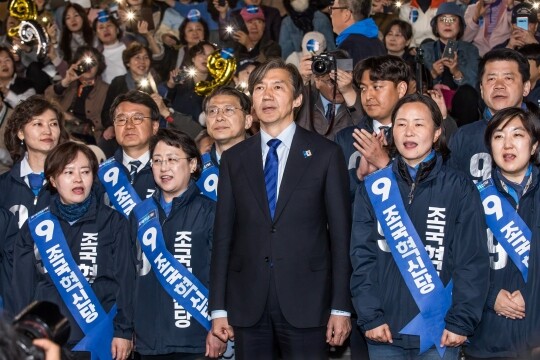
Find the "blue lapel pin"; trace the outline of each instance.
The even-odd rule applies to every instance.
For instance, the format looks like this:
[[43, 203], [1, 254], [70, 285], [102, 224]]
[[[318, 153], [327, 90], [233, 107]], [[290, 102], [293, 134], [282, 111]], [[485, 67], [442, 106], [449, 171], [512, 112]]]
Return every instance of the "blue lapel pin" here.
[[304, 150], [303, 153], [304, 158], [307, 158], [312, 156], [311, 150]]

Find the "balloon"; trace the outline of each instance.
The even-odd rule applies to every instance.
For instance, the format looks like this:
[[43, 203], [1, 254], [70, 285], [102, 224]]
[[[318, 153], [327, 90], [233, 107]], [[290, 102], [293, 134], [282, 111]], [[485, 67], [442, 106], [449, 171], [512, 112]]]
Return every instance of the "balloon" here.
[[17, 26], [9, 29], [8, 36], [13, 37], [18, 35], [23, 42], [29, 43], [36, 39], [37, 45], [37, 52], [38, 56], [45, 56], [47, 52], [49, 41], [48, 35], [44, 28], [38, 23], [37, 19], [38, 17], [37, 8], [34, 2], [30, 0], [13, 0], [9, 7], [9, 15], [22, 22]]
[[207, 66], [210, 74], [214, 79], [210, 81], [200, 81], [195, 86], [195, 91], [198, 95], [203, 96], [208, 94], [218, 87], [228, 84], [234, 75], [236, 70], [236, 60], [232, 53], [232, 49], [227, 48], [222, 50], [216, 50], [208, 57]]

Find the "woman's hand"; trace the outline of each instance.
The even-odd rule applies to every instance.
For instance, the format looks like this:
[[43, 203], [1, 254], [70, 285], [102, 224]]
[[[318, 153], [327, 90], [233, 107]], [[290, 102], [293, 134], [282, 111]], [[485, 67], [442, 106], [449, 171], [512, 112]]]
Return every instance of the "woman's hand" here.
[[171, 89], [175, 87], [176, 85], [174, 78], [179, 75], [182, 70], [178, 68], [174, 68], [174, 69], [170, 71], [169, 76], [167, 83], [167, 87]]
[[132, 350], [133, 346], [132, 340], [114, 337], [112, 341], [111, 348], [112, 355], [113, 359], [118, 360], [123, 360], [127, 359]]
[[480, 18], [484, 16], [488, 9], [490, 5], [486, 5], [484, 2], [484, 0], [478, 0], [477, 4], [476, 2], [475, 13], [472, 19], [474, 23], [478, 24]]
[[444, 120], [447, 117], [448, 113], [444, 97], [443, 96], [442, 91], [439, 89], [436, 89], [432, 90], [427, 90], [427, 91], [429, 95], [435, 102], [439, 108]]
[[444, 66], [443, 59], [439, 59], [433, 63], [431, 71], [432, 78], [434, 78], [434, 79], [442, 75], [442, 74], [444, 70]]
[[443, 58], [441, 59], [444, 66], [448, 68], [450, 72], [455, 78], [459, 78], [459, 76], [461, 73], [458, 66], [458, 54], [456, 50], [452, 58]]
[[440, 346], [457, 347], [461, 345], [467, 340], [466, 336], [459, 335], [449, 331], [445, 329], [441, 338], [441, 341]]
[[525, 316], [525, 304], [520, 292], [518, 296], [517, 293], [512, 294], [508, 291], [504, 289], [501, 289], [498, 294], [495, 302], [494, 309], [496, 313], [500, 316], [504, 316], [511, 319], [523, 319]]
[[223, 6], [222, 6], [218, 3], [221, 1], [217, 0], [213, 0], [213, 4], [219, 14], [221, 19], [226, 19], [226, 16], [229, 9], [228, 1], [225, 1], [225, 5]]
[[216, 336], [210, 331], [209, 331], [207, 335], [206, 342], [206, 349], [205, 356], [212, 358], [217, 358], [222, 355], [225, 351], [227, 347], [227, 343], [223, 341]]
[[250, 48], [249, 43], [249, 39], [248, 34], [243, 31], [239, 30], [238, 30], [233, 33], [233, 39], [237, 42], [246, 47], [248, 50], [248, 52]]
[[76, 69], [80, 62], [80, 60], [78, 63], [74, 64], [71, 65], [66, 72], [66, 73], [65, 77], [61, 80], [61, 83], [62, 87], [67, 88], [74, 81], [78, 80], [80, 76], [76, 73], [75, 69]]
[[393, 343], [391, 332], [389, 327], [386, 323], [384, 324], [379, 326], [373, 329], [366, 331], [365, 336], [367, 338], [373, 341], [385, 343]]

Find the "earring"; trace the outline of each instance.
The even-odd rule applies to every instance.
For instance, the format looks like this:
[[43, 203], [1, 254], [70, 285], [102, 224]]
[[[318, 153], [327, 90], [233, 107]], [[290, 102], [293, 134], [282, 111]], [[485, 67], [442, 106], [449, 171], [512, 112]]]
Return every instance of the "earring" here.
[[23, 146], [24, 146], [24, 139], [21, 139], [20, 145]]

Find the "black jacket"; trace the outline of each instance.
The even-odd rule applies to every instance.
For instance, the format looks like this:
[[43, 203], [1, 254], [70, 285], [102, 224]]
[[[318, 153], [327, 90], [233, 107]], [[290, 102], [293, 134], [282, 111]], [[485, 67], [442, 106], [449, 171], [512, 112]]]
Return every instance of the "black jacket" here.
[[[421, 164], [414, 183], [411, 178], [403, 160], [398, 156], [391, 165], [398, 182], [399, 190], [409, 216], [445, 286], [453, 279], [453, 290], [451, 306], [445, 317], [446, 329], [460, 335], [471, 336], [480, 319], [488, 290], [489, 266], [484, 218], [479, 195], [475, 187], [466, 177], [444, 165], [440, 156]], [[379, 233], [377, 220], [366, 190], [362, 183], [358, 188], [355, 200], [350, 254], [353, 267], [351, 286], [353, 302], [358, 315], [358, 323], [363, 331], [371, 330], [385, 323], [389, 325], [394, 345], [407, 349], [419, 348], [419, 336], [402, 335], [398, 332], [418, 314], [419, 310], [396, 265], [383, 235]], [[440, 236], [433, 235], [437, 231], [441, 232]]]
[[[177, 305], [159, 282], [147, 263], [142, 265], [141, 251], [139, 249], [139, 273], [135, 298], [135, 327], [137, 351], [144, 355], [154, 355], [180, 352], [191, 353], [204, 353], [207, 330]], [[213, 225], [215, 213], [215, 202], [200, 194], [196, 184], [192, 182], [185, 193], [173, 200], [172, 209], [168, 217], [160, 206], [160, 194], [158, 190], [151, 199], [144, 200], [155, 202], [159, 211], [160, 221], [167, 250], [189, 269], [208, 288], [209, 278]], [[137, 224], [134, 211], [130, 216], [132, 239], [136, 240]]]
[[[72, 225], [62, 218], [58, 211], [54, 200], [58, 195], [54, 195], [50, 203], [50, 212], [58, 217], [68, 246], [75, 261], [80, 269], [83, 264], [87, 266], [93, 266], [90, 260], [81, 261], [81, 256], [83, 241], [90, 234], [97, 239], [95, 268], [93, 274], [89, 270], [85, 275], [106, 313], [116, 303], [118, 312], [114, 320], [114, 336], [126, 339], [131, 339], [133, 330], [133, 303], [136, 277], [135, 250], [129, 236], [129, 228], [128, 221], [119, 213], [105, 205], [97, 202], [95, 195], [86, 214]], [[72, 347], [83, 338], [83, 333], [65, 305], [49, 275], [44, 272], [43, 265], [32, 236], [27, 222], [21, 230], [20, 234], [15, 243], [12, 285], [13, 306], [10, 310], [16, 313], [34, 300], [43, 300], [50, 301], [58, 305], [62, 314], [68, 318], [71, 328], [68, 346]]]
[[[540, 223], [540, 213], [538, 209], [540, 202], [539, 173], [538, 169], [534, 168], [531, 183], [517, 205], [512, 197], [504, 190], [497, 172], [493, 170], [492, 177], [498, 190], [510, 203], [514, 208], [518, 207], [518, 213], [532, 232], [531, 246], [529, 256], [529, 263], [528, 282], [526, 283], [517, 267], [498, 243], [491, 233], [488, 239], [488, 246], [490, 253], [490, 287], [486, 304], [481, 321], [467, 348], [467, 354], [480, 358], [491, 358], [500, 357], [511, 358], [525, 355], [527, 335], [531, 335], [530, 342], [540, 346], [540, 317], [538, 306], [540, 300], [538, 287], [540, 283], [538, 269], [540, 258], [540, 233], [537, 228]], [[494, 307], [497, 296], [502, 289], [512, 292], [519, 290], [524, 298], [526, 311], [525, 318], [513, 320], [496, 314]]]
[[337, 48], [347, 51], [349, 55], [353, 60], [353, 67], [362, 60], [369, 57], [386, 55], [386, 51], [382, 42], [377, 37], [373, 38], [369, 38], [363, 35], [359, 34], [350, 34]]

